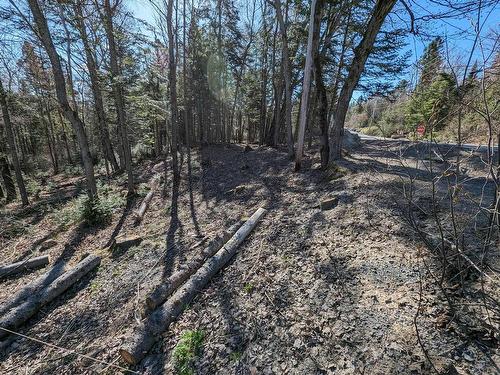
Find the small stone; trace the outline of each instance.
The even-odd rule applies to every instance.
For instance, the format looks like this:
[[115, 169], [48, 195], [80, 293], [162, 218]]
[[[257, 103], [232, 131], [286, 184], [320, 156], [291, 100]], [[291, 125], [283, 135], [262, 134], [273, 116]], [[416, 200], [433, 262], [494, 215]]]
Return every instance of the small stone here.
[[320, 202], [320, 208], [322, 211], [329, 210], [333, 208], [337, 205], [338, 201], [338, 197], [332, 197], [334, 198], [329, 198], [324, 200]]
[[297, 349], [299, 349], [301, 346], [301, 341], [298, 337], [294, 342], [293, 347]]
[[119, 236], [115, 238], [114, 242], [114, 246], [124, 248], [128, 248], [137, 245], [142, 242], [143, 238], [140, 236], [130, 236], [122, 235], [124, 236]]
[[466, 361], [470, 362], [474, 362], [474, 358], [468, 354], [467, 353], [463, 353], [463, 357]]

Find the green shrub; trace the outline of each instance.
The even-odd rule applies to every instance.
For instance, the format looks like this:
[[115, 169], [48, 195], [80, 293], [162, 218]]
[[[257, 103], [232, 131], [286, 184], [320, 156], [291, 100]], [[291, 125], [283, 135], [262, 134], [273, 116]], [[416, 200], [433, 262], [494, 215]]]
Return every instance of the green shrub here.
[[192, 331], [188, 330], [183, 333], [178, 343], [174, 349], [172, 355], [173, 363], [178, 374], [181, 375], [190, 375], [194, 374], [194, 362], [201, 349], [204, 337], [203, 331], [197, 330]]
[[38, 180], [27, 176], [24, 177], [25, 181], [26, 189], [29, 196], [33, 196], [38, 197], [44, 188], [42, 186]]
[[90, 226], [99, 226], [108, 224], [111, 220], [112, 216], [112, 209], [106, 202], [99, 198], [91, 200], [89, 198], [85, 199], [80, 207], [81, 220]]
[[76, 199], [71, 201], [60, 210], [53, 214], [54, 219], [57, 224], [72, 225], [70, 224], [82, 222], [90, 226], [100, 226], [109, 224], [116, 209], [122, 207], [125, 203], [125, 199], [119, 192], [108, 185], [102, 184], [98, 184], [99, 198], [92, 201], [85, 195], [81, 195]]

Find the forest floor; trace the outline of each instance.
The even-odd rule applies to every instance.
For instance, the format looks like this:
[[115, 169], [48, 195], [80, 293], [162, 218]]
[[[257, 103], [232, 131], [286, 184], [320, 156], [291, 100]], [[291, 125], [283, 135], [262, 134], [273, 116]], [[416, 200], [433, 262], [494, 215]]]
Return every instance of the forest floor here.
[[[141, 225], [134, 226], [132, 212], [138, 207], [159, 162], [146, 161], [136, 168], [140, 196], [126, 201], [123, 176], [103, 182], [117, 207], [110, 225], [98, 229], [72, 223], [61, 227], [82, 190], [80, 178], [53, 177], [32, 207], [26, 210], [12, 204], [1, 211], [0, 258], [4, 264], [39, 252], [36, 241], [56, 229], [54, 246], [42, 252], [51, 255], [50, 267], [0, 281], [0, 309], [9, 308], [9, 302], [37, 292], [29, 284], [42, 274], [49, 282], [90, 252], [103, 256], [101, 266], [39, 312], [18, 333], [108, 362], [103, 364], [20, 337], [11, 340], [0, 358], [0, 374], [108, 374], [125, 372], [108, 364], [125, 366], [117, 352], [138, 320], [140, 300], [202, 247], [196, 246], [203, 238], [210, 240], [241, 217], [248, 217], [259, 207], [267, 207], [268, 213], [240, 247], [238, 253], [185, 310], [141, 364], [130, 369], [145, 374], [177, 373], [171, 355], [183, 332], [192, 330], [204, 332], [203, 345], [194, 362], [195, 374], [419, 374], [432, 373], [431, 365], [448, 374], [491, 374], [499, 372], [498, 330], [500, 317], [479, 307], [477, 314], [489, 314], [490, 332], [482, 326], [464, 333], [460, 319], [449, 315], [448, 304], [435, 280], [436, 262], [405, 219], [407, 204], [402, 192], [409, 175], [414, 176], [416, 199], [429, 200], [431, 173], [418, 167], [411, 152], [398, 156], [398, 144], [370, 141], [348, 155], [335, 175], [319, 171], [315, 153], [307, 154], [304, 172], [293, 173], [293, 164], [284, 152], [262, 146], [246, 152], [241, 145], [213, 146], [192, 150], [190, 163], [185, 153], [182, 159], [182, 181], [177, 187], [167, 178], [164, 195], [156, 194]], [[471, 162], [463, 190], [476, 197], [491, 187], [480, 178], [482, 166]], [[472, 278], [469, 282], [472, 291], [487, 290], [495, 302], [499, 300], [498, 277], [480, 282]], [[142, 236], [142, 242], [113, 252], [106, 248], [115, 235]], [[331, 210], [320, 211], [319, 202], [336, 195], [339, 203]], [[470, 297], [467, 303], [479, 305], [481, 297]], [[459, 294], [450, 279], [450, 293]], [[499, 269], [498, 255], [490, 261]], [[424, 223], [426, 213], [417, 213]]]

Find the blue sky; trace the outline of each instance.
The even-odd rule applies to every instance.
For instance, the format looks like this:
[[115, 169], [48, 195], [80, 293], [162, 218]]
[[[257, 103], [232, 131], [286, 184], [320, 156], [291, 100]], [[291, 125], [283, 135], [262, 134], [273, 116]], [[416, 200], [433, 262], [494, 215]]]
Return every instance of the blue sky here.
[[[408, 46], [403, 52], [411, 50], [412, 54], [410, 64], [414, 64], [419, 58], [432, 36], [440, 35], [445, 37], [448, 49], [453, 63], [465, 64], [473, 47], [475, 38], [474, 27], [477, 23], [477, 11], [458, 18], [450, 18], [425, 22], [421, 21], [417, 22], [417, 30], [420, 31], [419, 35], [413, 35], [409, 34], [407, 38]], [[491, 50], [491, 45], [486, 38], [494, 29], [498, 35], [500, 31], [499, 23], [500, 17], [500, 5], [493, 8], [483, 9], [481, 17], [482, 28], [481, 33], [481, 38], [486, 48]], [[417, 19], [431, 13], [435, 14], [445, 11], [430, 0], [406, 0], [410, 6]], [[153, 9], [147, 0], [127, 0], [128, 7], [137, 17], [154, 24]], [[400, 1], [390, 16], [393, 22], [409, 25], [410, 17]], [[399, 78], [405, 78], [411, 81], [415, 76], [414, 69], [409, 68], [405, 75]], [[477, 44], [473, 54], [473, 61], [477, 59], [481, 61], [481, 50]], [[355, 93], [355, 99], [362, 93]], [[455, 5], [461, 1], [454, 1]]]
[[[430, 40], [427, 36], [440, 35], [446, 37], [448, 47], [451, 53], [453, 63], [466, 61], [474, 43], [473, 25], [477, 24], [477, 11], [461, 17], [418, 23], [418, 29], [422, 34], [415, 36], [409, 34], [407, 38], [408, 45], [404, 52], [408, 50], [412, 50], [411, 64], [415, 63]], [[498, 3], [495, 8], [483, 9], [481, 20], [482, 26], [481, 37], [487, 49], [491, 50], [491, 44], [486, 37], [494, 29], [498, 35], [500, 31], [500, 7]], [[149, 0], [125, 0], [128, 7], [135, 16], [154, 25], [154, 13]], [[430, 13], [438, 13], [444, 11], [435, 5], [435, 0], [406, 0], [417, 18], [424, 16]], [[410, 18], [401, 2], [398, 2], [389, 18], [394, 22], [409, 25]], [[476, 45], [472, 60], [477, 59], [481, 62], [481, 49]], [[403, 78], [411, 80], [415, 73], [410, 69]], [[8, 0], [0, 0], [0, 5], [6, 5]], [[464, 1], [456, 0], [455, 5]], [[246, 0], [238, 0], [242, 3]], [[356, 93], [356, 97], [360, 94]]]

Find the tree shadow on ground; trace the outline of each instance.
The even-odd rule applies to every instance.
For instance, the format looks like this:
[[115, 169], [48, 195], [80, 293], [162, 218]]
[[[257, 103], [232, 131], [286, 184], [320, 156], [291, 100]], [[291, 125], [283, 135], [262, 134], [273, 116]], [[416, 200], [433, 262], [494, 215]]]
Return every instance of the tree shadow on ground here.
[[110, 247], [120, 232], [127, 218], [130, 213], [133, 206], [136, 200], [136, 196], [130, 196], [128, 197], [127, 198], [126, 205], [119, 220], [116, 225], [112, 232], [112, 233], [108, 241], [105, 246], [106, 247]]
[[193, 189], [193, 185], [192, 164], [191, 151], [189, 148], [187, 151], [187, 162], [188, 182], [189, 200], [190, 212], [197, 238], [202, 236], [197, 216], [194, 202]]

